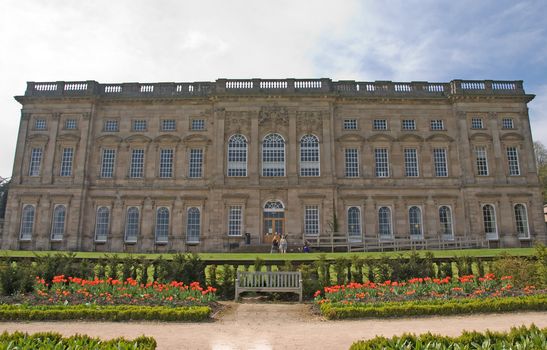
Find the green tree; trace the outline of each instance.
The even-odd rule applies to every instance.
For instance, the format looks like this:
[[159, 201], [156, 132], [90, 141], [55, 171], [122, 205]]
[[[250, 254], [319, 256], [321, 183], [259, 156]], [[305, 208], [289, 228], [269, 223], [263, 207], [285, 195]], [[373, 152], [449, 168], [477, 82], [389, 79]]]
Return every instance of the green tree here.
[[10, 180], [6, 178], [4, 178], [0, 176], [0, 219], [2, 219], [5, 217], [5, 213], [8, 195], [8, 191], [10, 182]]
[[538, 171], [539, 180], [541, 184], [543, 189], [543, 193], [544, 203], [547, 203], [547, 149], [541, 142], [537, 141], [534, 144], [534, 151], [536, 163]]

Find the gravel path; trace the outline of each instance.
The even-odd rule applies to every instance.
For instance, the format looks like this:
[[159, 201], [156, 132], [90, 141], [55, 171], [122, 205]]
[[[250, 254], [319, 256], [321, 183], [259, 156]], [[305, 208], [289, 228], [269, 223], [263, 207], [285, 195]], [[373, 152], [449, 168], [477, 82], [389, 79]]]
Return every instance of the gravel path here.
[[458, 335], [463, 330], [508, 330], [511, 326], [528, 325], [534, 323], [539, 327], [547, 327], [547, 312], [535, 312], [442, 317], [406, 318], [378, 320], [326, 321], [311, 314], [308, 304], [243, 304], [225, 303], [227, 307], [213, 322], [197, 323], [127, 322], [123, 323], [101, 322], [0, 322], [0, 330], [33, 332], [44, 331], [54, 331], [67, 335], [80, 333], [107, 338], [122, 336], [130, 339], [143, 334], [154, 337], [158, 343], [158, 349], [213, 349], [217, 350], [240, 349], [290, 349], [294, 350], [307, 349], [347, 349], [354, 341], [381, 335], [390, 336], [404, 332], [423, 333], [428, 331], [448, 335]]

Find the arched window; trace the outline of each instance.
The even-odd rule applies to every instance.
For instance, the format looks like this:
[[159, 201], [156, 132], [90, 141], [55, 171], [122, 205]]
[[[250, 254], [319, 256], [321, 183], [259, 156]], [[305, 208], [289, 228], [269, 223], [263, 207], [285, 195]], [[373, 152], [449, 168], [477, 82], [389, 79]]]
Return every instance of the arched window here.
[[262, 176], [267, 176], [276, 177], [285, 176], [285, 142], [282, 136], [278, 134], [270, 134], [265, 136], [262, 145]]
[[65, 227], [66, 207], [63, 205], [57, 205], [54, 209], [52, 224], [51, 235], [51, 240], [62, 240], [64, 235]]
[[20, 235], [20, 240], [30, 240], [32, 237], [35, 212], [35, 209], [33, 205], [24, 205], [22, 212], [21, 222]]
[[228, 142], [228, 157], [227, 176], [247, 176], [247, 141], [245, 137], [239, 133], [235, 135], [231, 136]]
[[421, 210], [418, 206], [413, 206], [409, 208], [409, 220], [410, 234], [411, 238], [421, 238], [422, 234], [422, 223]]
[[156, 215], [155, 238], [156, 242], [162, 242], [164, 243], [168, 241], [169, 224], [169, 220], [170, 216], [169, 213], [169, 209], [165, 207], [161, 207], [157, 209]]
[[360, 238], [361, 234], [361, 219], [360, 208], [356, 207], [351, 207], [348, 209], [347, 220], [347, 230], [349, 238]]
[[283, 211], [284, 209], [283, 203], [279, 201], [269, 201], [265, 203], [264, 207], [265, 211]]
[[379, 234], [380, 238], [391, 238], [392, 236], [392, 220], [391, 209], [388, 207], [380, 207], [378, 211], [378, 224]]
[[320, 176], [320, 158], [319, 153], [320, 149], [319, 145], [319, 141], [317, 137], [313, 135], [305, 135], [301, 138], [300, 145], [300, 176]]
[[526, 205], [520, 204], [516, 204], [514, 207], [514, 211], [516, 223], [516, 227], [518, 238], [523, 239], [529, 239], [529, 230]]
[[484, 231], [488, 240], [495, 240], [498, 238], [497, 233], [497, 228], [495, 211], [494, 206], [490, 204], [487, 204], [482, 207], [483, 213], [483, 217]]
[[443, 238], [449, 238], [453, 236], [452, 216], [450, 207], [446, 206], [441, 206], [439, 209], [439, 219], [441, 231]]
[[196, 207], [192, 207], [188, 209], [187, 218], [187, 243], [199, 243], [200, 239], [200, 209]]
[[96, 214], [95, 237], [95, 241], [100, 242], [105, 242], [107, 239], [109, 227], [109, 216], [110, 218], [109, 208], [105, 207], [99, 207]]
[[126, 223], [125, 236], [125, 242], [132, 243], [136, 242], [138, 237], [139, 231], [139, 209], [136, 207], [130, 207], [127, 211]]

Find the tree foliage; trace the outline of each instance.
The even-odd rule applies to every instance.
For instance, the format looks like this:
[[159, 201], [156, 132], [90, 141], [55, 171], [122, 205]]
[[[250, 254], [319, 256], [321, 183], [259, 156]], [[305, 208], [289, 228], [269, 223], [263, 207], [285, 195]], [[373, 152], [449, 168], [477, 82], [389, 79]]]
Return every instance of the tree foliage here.
[[543, 194], [544, 204], [547, 203], [547, 149], [541, 142], [537, 141], [534, 144], [534, 151], [536, 163], [538, 171], [539, 180], [542, 186], [543, 190]]

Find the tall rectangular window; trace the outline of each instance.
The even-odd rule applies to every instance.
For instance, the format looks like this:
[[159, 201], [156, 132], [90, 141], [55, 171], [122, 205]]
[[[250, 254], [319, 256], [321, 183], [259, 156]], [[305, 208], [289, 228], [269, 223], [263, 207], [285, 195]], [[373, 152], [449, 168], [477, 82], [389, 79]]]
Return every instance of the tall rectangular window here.
[[31, 155], [29, 167], [29, 176], [38, 176], [40, 175], [40, 171], [42, 156], [42, 152], [43, 154], [42, 148], [32, 148], [31, 153]]
[[344, 131], [345, 130], [356, 130], [357, 128], [357, 120], [355, 119], [344, 119], [343, 124]]
[[77, 123], [76, 119], [69, 119], [65, 120], [65, 129], [70, 130], [78, 129], [77, 128]]
[[431, 130], [444, 130], [444, 121], [442, 120], [431, 120], [430, 122], [430, 126]]
[[507, 158], [508, 162], [509, 174], [511, 176], [516, 176], [520, 175], [520, 169], [518, 155], [518, 151], [516, 147], [507, 147]]
[[385, 148], [376, 148], [375, 151], [375, 173], [376, 177], [389, 177], [389, 167], [388, 150]]
[[36, 119], [35, 122], [35, 129], [38, 130], [46, 130], [47, 128], [47, 123], [45, 119]]
[[319, 235], [319, 207], [316, 205], [312, 205], [310, 206], [305, 206], [304, 227], [304, 234], [309, 235]]
[[416, 130], [416, 124], [415, 120], [402, 120], [402, 129], [405, 130]]
[[190, 149], [189, 166], [189, 170], [188, 177], [191, 178], [201, 178], [202, 176], [203, 153], [203, 149]]
[[175, 120], [171, 119], [161, 120], [161, 130], [164, 131], [175, 131], [176, 128], [176, 124]]
[[345, 150], [345, 177], [359, 177], [359, 162], [358, 149], [354, 148], [348, 148], [346, 149]]
[[242, 206], [230, 206], [229, 208], [228, 221], [228, 235], [231, 236], [241, 236], [242, 232], [241, 233], [242, 227]]
[[503, 118], [502, 121], [502, 128], [505, 129], [513, 129], [514, 127], [513, 119], [511, 118]]
[[444, 177], [448, 176], [447, 165], [447, 160], [446, 149], [442, 148], [434, 148], [433, 151], [434, 169], [436, 178], [437, 177]]
[[101, 178], [112, 178], [113, 176], [114, 169], [115, 165], [116, 151], [115, 149], [104, 149], [102, 150], [101, 173]]
[[373, 129], [376, 130], [387, 130], [387, 120], [383, 119], [376, 119], [374, 120], [373, 121]]
[[118, 122], [117, 120], [105, 120], [104, 125], [104, 131], [107, 132], [117, 132], [119, 131], [119, 127]]
[[482, 118], [475, 117], [471, 119], [471, 128], [474, 129], [483, 129], [483, 122]]
[[68, 147], [63, 149], [61, 164], [60, 176], [72, 176], [72, 172], [73, 160], [74, 150], [72, 147]]
[[173, 149], [161, 149], [160, 152], [159, 176], [161, 178], [171, 178], [173, 175]]
[[201, 130], [205, 130], [205, 123], [204, 119], [195, 119], [191, 120], [191, 130], [197, 131]]
[[143, 178], [144, 176], [144, 149], [132, 149], [131, 160], [130, 172], [129, 176], [131, 178]]
[[133, 131], [146, 131], [147, 127], [147, 123], [146, 120], [133, 120], [132, 127]]
[[405, 148], [404, 150], [405, 172], [405, 176], [410, 177], [415, 177], [419, 176], [418, 164], [417, 153], [417, 149], [413, 148]]
[[479, 146], [475, 147], [476, 164], [477, 170], [477, 175], [483, 176], [487, 176], [489, 174], [488, 169], [487, 154], [486, 147], [484, 146]]

